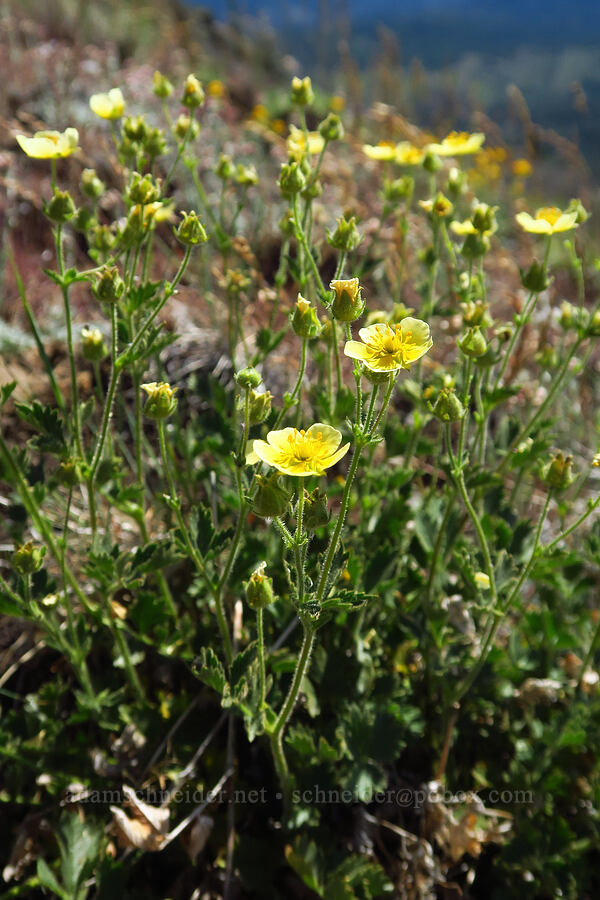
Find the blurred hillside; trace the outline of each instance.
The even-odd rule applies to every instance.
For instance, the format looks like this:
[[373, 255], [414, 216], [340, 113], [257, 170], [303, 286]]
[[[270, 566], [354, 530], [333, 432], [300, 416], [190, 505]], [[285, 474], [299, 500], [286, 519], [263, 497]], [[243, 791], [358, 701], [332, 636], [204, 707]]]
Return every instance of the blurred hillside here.
[[[303, 2], [268, 0], [190, 0], [210, 9], [218, 17], [248, 28], [249, 17], [257, 17], [272, 31], [275, 44], [284, 52], [292, 54], [306, 71], [318, 71], [323, 83], [335, 83], [336, 73], [350, 62], [361, 70], [365, 100], [377, 100], [377, 84], [371, 76], [384, 60], [389, 76], [393, 72], [397, 79], [397, 99], [403, 102], [407, 74], [420, 69], [421, 87], [433, 91], [453, 86], [458, 101], [452, 112], [455, 123], [466, 125], [466, 115], [473, 107], [482, 110], [511, 133], [511, 85], [516, 85], [528, 104], [533, 119], [545, 128], [552, 129], [578, 144], [596, 176], [600, 175], [600, 160], [596, 151], [600, 140], [600, 4], [595, 0], [547, 0], [481, 0], [476, 4], [466, 0], [371, 0], [307, 0]], [[425, 91], [419, 117], [432, 124]]]

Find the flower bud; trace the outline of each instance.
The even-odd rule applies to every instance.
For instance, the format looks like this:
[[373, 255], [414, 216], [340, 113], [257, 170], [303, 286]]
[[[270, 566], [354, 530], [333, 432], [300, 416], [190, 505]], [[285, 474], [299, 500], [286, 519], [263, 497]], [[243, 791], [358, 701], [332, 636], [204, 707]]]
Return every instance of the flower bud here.
[[106, 254], [111, 250], [115, 243], [116, 238], [108, 225], [98, 225], [93, 229], [91, 241], [92, 247], [101, 253]]
[[272, 579], [265, 575], [266, 562], [262, 562], [251, 575], [249, 580], [245, 585], [246, 599], [250, 607], [255, 610], [261, 610], [272, 603], [275, 599]]
[[227, 269], [223, 278], [219, 280], [219, 285], [229, 294], [233, 296], [239, 295], [249, 287], [251, 283], [251, 279], [246, 273], [239, 269]]
[[365, 306], [365, 302], [362, 298], [361, 293], [362, 289], [357, 278], [342, 280], [334, 280], [330, 282], [330, 288], [336, 292], [331, 307], [334, 317], [340, 321], [345, 322], [352, 322], [359, 318], [363, 313]]
[[590, 216], [590, 214], [583, 205], [580, 199], [576, 198], [570, 199], [570, 201], [565, 213], [576, 213], [577, 218], [576, 219], [577, 225], [585, 223]]
[[306, 106], [312, 104], [314, 100], [314, 91], [313, 93], [311, 78], [307, 76], [301, 79], [294, 75], [291, 85], [291, 100], [295, 105], [302, 106]]
[[452, 388], [443, 388], [440, 392], [435, 403], [431, 409], [434, 416], [442, 422], [456, 422], [464, 417], [465, 409], [460, 399]]
[[34, 546], [33, 542], [29, 541], [23, 545], [17, 544], [14, 552], [12, 556], [12, 564], [14, 569], [18, 574], [23, 576], [31, 574], [39, 570], [43, 563], [47, 548], [44, 546]]
[[547, 485], [557, 490], [565, 490], [574, 480], [574, 476], [572, 470], [572, 456], [563, 457], [562, 452], [558, 452], [547, 465], [543, 469], [542, 476]]
[[574, 323], [576, 311], [575, 307], [566, 300], [561, 302], [560, 310], [559, 325], [565, 331], [570, 329]]
[[233, 176], [235, 169], [233, 161], [229, 155], [221, 153], [218, 161], [213, 170], [216, 176], [222, 180], [225, 181], [229, 179]]
[[153, 91], [156, 96], [164, 99], [170, 96], [174, 90], [174, 86], [167, 77], [163, 75], [160, 71], [156, 70], [153, 76]]
[[56, 476], [58, 483], [66, 487], [75, 487], [81, 480], [81, 473], [77, 461], [71, 458], [62, 462], [61, 463], [56, 472]]
[[296, 335], [303, 338], [312, 338], [318, 336], [322, 330], [322, 325], [318, 318], [317, 312], [310, 302], [298, 294], [296, 306], [291, 316], [291, 325]]
[[436, 173], [440, 169], [442, 165], [441, 161], [438, 156], [431, 152], [427, 152], [425, 156], [422, 164], [424, 169], [431, 174]]
[[103, 360], [108, 355], [108, 349], [106, 345], [101, 331], [97, 328], [92, 328], [84, 327], [81, 332], [81, 349], [84, 359], [91, 362]]
[[80, 182], [80, 186], [82, 191], [88, 199], [96, 200], [105, 192], [105, 185], [99, 177], [94, 169], [90, 168], [87, 168], [82, 171]]
[[318, 130], [322, 137], [328, 142], [340, 140], [344, 137], [344, 130], [342, 122], [338, 115], [332, 112], [318, 125]]
[[414, 180], [410, 175], [406, 175], [391, 181], [385, 181], [383, 187], [383, 193], [386, 203], [395, 205], [402, 200], [409, 201], [412, 196], [414, 189]]
[[71, 220], [71, 225], [73, 229], [80, 233], [85, 233], [96, 227], [98, 225], [98, 221], [93, 211], [87, 207], [79, 207], [76, 211], [75, 217]]
[[545, 267], [534, 260], [527, 271], [521, 270], [521, 283], [525, 289], [535, 293], [539, 293], [547, 288], [550, 282]]
[[471, 358], [475, 359], [484, 355], [487, 349], [487, 342], [478, 325], [468, 329], [462, 337], [458, 341], [458, 346], [465, 355]]
[[246, 367], [234, 374], [234, 379], [239, 386], [247, 389], [258, 387], [262, 381], [262, 377], [256, 369], [252, 367]]
[[253, 165], [244, 165], [240, 163], [236, 166], [235, 177], [237, 183], [243, 186], [252, 186], [258, 184], [259, 180], [258, 173]]
[[589, 314], [587, 327], [586, 331], [589, 336], [596, 337], [600, 336], [600, 312], [597, 311]]
[[175, 231], [175, 235], [180, 242], [187, 246], [194, 246], [198, 244], [205, 243], [208, 239], [206, 232], [195, 211], [182, 212], [183, 219]]
[[127, 189], [127, 199], [131, 205], [141, 204], [146, 205], [158, 201], [161, 195], [160, 186], [149, 174], [142, 176], [139, 172], [134, 172], [130, 183]]
[[293, 212], [289, 208], [279, 221], [278, 226], [280, 230], [285, 237], [293, 237], [295, 233], [295, 224]]
[[448, 173], [447, 190], [455, 198], [459, 196], [464, 190], [466, 179], [464, 171], [456, 167], [452, 167]]
[[194, 140], [198, 135], [200, 131], [200, 125], [196, 120], [185, 114], [181, 114], [175, 123], [173, 130], [177, 139], [181, 141], [188, 135], [189, 139]]
[[293, 162], [282, 165], [278, 184], [281, 193], [283, 197], [290, 198], [301, 192], [306, 187], [306, 178], [298, 162]]
[[[249, 422], [250, 426], [259, 424], [265, 421], [268, 417], [271, 411], [272, 395], [268, 390], [260, 393], [250, 389], [249, 400]], [[239, 406], [240, 410], [244, 408], [244, 400], [240, 397]]]
[[463, 245], [461, 249], [461, 254], [467, 259], [476, 259], [485, 255], [490, 248], [490, 243], [487, 236], [479, 234], [468, 234], [465, 238]]
[[472, 213], [471, 220], [475, 229], [482, 234], [489, 234], [494, 232], [498, 226], [495, 217], [495, 212], [498, 207], [492, 207], [485, 203], [481, 203], [476, 205]]
[[356, 220], [354, 216], [348, 217], [342, 216], [337, 219], [337, 228], [332, 232], [328, 230], [327, 235], [328, 243], [333, 247], [346, 253], [354, 250], [360, 243], [361, 237], [356, 226]]
[[148, 395], [146, 403], [144, 407], [144, 414], [150, 418], [157, 420], [161, 420], [166, 418], [173, 413], [177, 406], [177, 400], [175, 397], [176, 388], [172, 388], [168, 383], [162, 382], [158, 383], [155, 382], [151, 383], [142, 384], [141, 387]]
[[155, 128], [149, 129], [146, 139], [143, 142], [143, 151], [153, 160], [165, 153], [167, 149], [167, 143], [165, 135], [161, 129]]
[[97, 275], [93, 291], [96, 297], [103, 302], [116, 303], [120, 298], [124, 291], [125, 285], [115, 266], [104, 266]]
[[305, 497], [304, 514], [303, 520], [305, 528], [309, 531], [314, 531], [318, 528], [328, 524], [330, 517], [330, 512], [327, 505], [327, 498], [324, 492], [317, 488]]
[[290, 509], [291, 493], [278, 483], [279, 477], [279, 473], [275, 473], [267, 477], [259, 475], [255, 476], [258, 487], [252, 505], [252, 511], [258, 516], [262, 518], [270, 518], [282, 516]]
[[463, 323], [467, 326], [475, 326], [490, 327], [492, 324], [492, 320], [489, 314], [488, 309], [489, 305], [480, 299], [475, 300], [470, 300], [461, 304], [463, 311], [462, 315], [463, 319]]
[[68, 221], [75, 215], [76, 209], [73, 200], [68, 192], [55, 189], [52, 197], [48, 203], [44, 205], [44, 213], [50, 220], [58, 224], [62, 224]]
[[194, 109], [202, 105], [205, 99], [205, 95], [202, 86], [194, 74], [188, 75], [184, 84], [184, 88], [181, 103], [190, 109]]
[[125, 138], [129, 141], [135, 143], [142, 143], [147, 136], [148, 128], [145, 118], [140, 115], [137, 116], [125, 118], [122, 124], [122, 131]]

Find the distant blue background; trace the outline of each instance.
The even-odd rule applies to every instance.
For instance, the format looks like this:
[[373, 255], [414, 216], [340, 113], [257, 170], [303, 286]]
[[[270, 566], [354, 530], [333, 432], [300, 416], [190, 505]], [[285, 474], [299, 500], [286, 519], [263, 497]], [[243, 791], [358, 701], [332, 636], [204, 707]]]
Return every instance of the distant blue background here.
[[[252, 28], [243, 17], [248, 14], [261, 17], [276, 35], [275, 45], [280, 55], [288, 54], [297, 60], [297, 74], [310, 74], [324, 89], [336, 87], [328, 75], [341, 67], [340, 38], [347, 42], [352, 59], [365, 71], [365, 100], [391, 99], [368, 94], [379, 90], [376, 82], [369, 88], [369, 76], [390, 58], [390, 40], [382, 44], [382, 24], [392, 36], [392, 59], [408, 71], [413, 60], [419, 60], [432, 76], [433, 97], [444, 103], [437, 72], [447, 72], [461, 106], [460, 110], [448, 109], [449, 118], [461, 128], [469, 124], [464, 118], [473, 103], [486, 111], [507, 133], [509, 84], [516, 84], [525, 97], [534, 121], [578, 143], [594, 172], [600, 175], [600, 0], [187, 0], [189, 4], [208, 7], [218, 19], [235, 21], [240, 29]], [[418, 112], [419, 122], [427, 114], [422, 108]]]
[[311, 54], [318, 37], [312, 29], [321, 20], [320, 9], [331, 23], [346, 17], [350, 20], [354, 39], [359, 42], [362, 54], [366, 52], [371, 41], [376, 39], [378, 25], [384, 24], [399, 36], [405, 61], [417, 56], [427, 65], [442, 65], [453, 62], [466, 52], [481, 51], [495, 55], [508, 53], [521, 46], [561, 49], [567, 45], [598, 45], [600, 54], [600, 0], [366, 0], [260, 0], [187, 0], [210, 9], [220, 18], [225, 19], [232, 14], [240, 13], [263, 14], [277, 31], [282, 30], [293, 43], [294, 54], [302, 62]]

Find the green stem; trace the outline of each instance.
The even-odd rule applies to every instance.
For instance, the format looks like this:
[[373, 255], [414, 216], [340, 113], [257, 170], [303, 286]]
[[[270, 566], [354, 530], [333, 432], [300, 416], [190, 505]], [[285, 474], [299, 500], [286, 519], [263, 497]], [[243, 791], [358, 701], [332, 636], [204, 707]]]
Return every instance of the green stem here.
[[509, 446], [505, 454], [496, 471], [500, 474], [504, 471], [512, 455], [512, 452], [531, 431], [553, 401], [556, 395], [562, 386], [565, 377], [568, 373], [569, 366], [572, 359], [584, 339], [584, 336], [579, 336], [573, 344], [566, 358], [556, 374], [554, 381], [545, 399], [534, 414], [518, 433]]
[[542, 530], [551, 498], [551, 492], [548, 492], [543, 509], [540, 515], [536, 529], [533, 548], [528, 563], [524, 568], [519, 579], [501, 609], [497, 608], [496, 600], [494, 598], [493, 607], [490, 614], [492, 618], [491, 624], [487, 629], [487, 634], [479, 658], [463, 684], [458, 689], [453, 699], [455, 703], [460, 703], [471, 688], [478, 676], [487, 658], [488, 653], [492, 645], [499, 626], [506, 616], [534, 564]]
[[588, 506], [585, 512], [575, 520], [575, 522], [567, 528], [557, 537], [545, 547], [545, 551], [551, 551], [563, 540], [583, 523], [600, 504], [600, 497], [598, 497], [594, 500], [588, 501]]
[[463, 467], [460, 457], [455, 458], [452, 449], [451, 442], [450, 425], [446, 424], [445, 428], [448, 453], [452, 467], [452, 474], [466, 510], [471, 520], [477, 534], [484, 561], [485, 572], [490, 580], [491, 607], [496, 609], [498, 600], [494, 572], [487, 540], [480, 520], [469, 498], [464, 478]]
[[[61, 288], [63, 299], [67, 337], [67, 349], [69, 361], [71, 386], [72, 408], [75, 441], [79, 457], [83, 460], [83, 451], [79, 405], [79, 397], [72, 328], [72, 320], [69, 296], [69, 289], [63, 284]], [[62, 225], [58, 224], [54, 233], [59, 274], [64, 277], [65, 268], [62, 244]]]
[[[193, 544], [187, 527], [180, 510], [176, 487], [171, 471], [168, 456], [165, 437], [165, 427], [164, 420], [157, 420], [160, 446], [163, 465], [172, 498], [175, 503], [174, 510], [181, 534], [186, 545], [189, 554], [199, 574], [206, 577], [206, 572], [204, 563]], [[227, 626], [226, 619], [221, 597], [221, 591], [211, 585], [215, 604], [218, 625], [222, 638], [227, 662], [231, 663], [233, 656], [233, 651], [231, 639]]]
[[265, 655], [264, 635], [263, 608], [258, 608], [256, 612], [257, 618], [257, 639], [258, 651], [259, 673], [259, 709], [261, 718], [264, 718], [264, 713], [266, 690]]

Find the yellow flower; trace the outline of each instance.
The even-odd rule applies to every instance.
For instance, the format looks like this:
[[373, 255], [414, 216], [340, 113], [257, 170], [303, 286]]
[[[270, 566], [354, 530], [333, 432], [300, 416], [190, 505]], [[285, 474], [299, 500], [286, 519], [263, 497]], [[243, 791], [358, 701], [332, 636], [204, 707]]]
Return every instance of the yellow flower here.
[[486, 589], [490, 589], [490, 577], [485, 573], [480, 571], [475, 573], [474, 578], [477, 585], [481, 588]]
[[114, 120], [119, 118], [123, 115], [125, 107], [125, 103], [123, 95], [119, 88], [114, 88], [105, 93], [101, 93], [95, 94], [90, 97], [89, 104], [91, 109], [95, 114], [104, 119]]
[[527, 232], [537, 234], [545, 234], [550, 235], [571, 230], [577, 227], [577, 212], [564, 212], [556, 207], [546, 207], [537, 210], [534, 217], [525, 212], [518, 213], [515, 218], [519, 225]]
[[595, 467], [600, 467], [600, 453], [596, 453], [593, 458], [592, 462], [592, 466]]
[[17, 135], [16, 140], [20, 147], [30, 158], [41, 159], [54, 159], [67, 157], [78, 149], [78, 131], [74, 128], [67, 128], [64, 132], [50, 131], [41, 131], [36, 133], [30, 138], [23, 135]]
[[362, 342], [351, 340], [345, 344], [344, 353], [351, 358], [361, 360], [368, 369], [379, 372], [394, 372], [402, 368], [409, 369], [411, 364], [421, 358], [433, 346], [428, 323], [409, 316], [396, 325], [384, 324], [376, 324], [360, 329], [359, 334]]
[[316, 423], [305, 431], [290, 427], [267, 433], [267, 440], [253, 440], [245, 461], [250, 465], [261, 460], [276, 468], [281, 473], [296, 476], [321, 475], [343, 457], [349, 449], [349, 442], [339, 448], [342, 436], [338, 430], [326, 424]]
[[218, 80], [213, 80], [208, 83], [207, 87], [207, 91], [210, 96], [217, 99], [222, 98], [225, 94], [225, 86], [222, 81]]
[[461, 222], [457, 221], [451, 221], [450, 226], [451, 230], [456, 234], [462, 236], [472, 234], [477, 234], [477, 231], [474, 226], [471, 220], [469, 219]]
[[396, 156], [396, 146], [391, 142], [381, 142], [376, 145], [371, 145], [365, 144], [362, 148], [366, 156], [370, 159], [381, 161], [393, 160]]
[[521, 158], [515, 160], [512, 164], [512, 171], [515, 176], [520, 177], [528, 177], [532, 172], [532, 165], [527, 159]]
[[485, 135], [481, 133], [451, 132], [441, 143], [432, 143], [427, 148], [428, 151], [444, 157], [450, 157], [477, 153], [480, 149], [485, 139]]
[[[307, 137], [302, 130], [291, 124], [290, 127], [290, 133], [287, 140], [287, 149], [290, 156], [296, 160], [300, 160], [305, 154], [307, 147]], [[318, 154], [322, 151], [325, 144], [324, 138], [317, 132], [308, 132], [308, 153], [314, 155]]]
[[423, 162], [425, 155], [425, 151], [415, 146], [406, 140], [396, 145], [395, 150], [394, 161], [399, 164], [404, 165], [409, 165], [414, 166], [419, 165]]
[[337, 95], [333, 95], [330, 100], [329, 106], [332, 111], [336, 113], [340, 113], [344, 110], [346, 103], [345, 99], [341, 96]]

